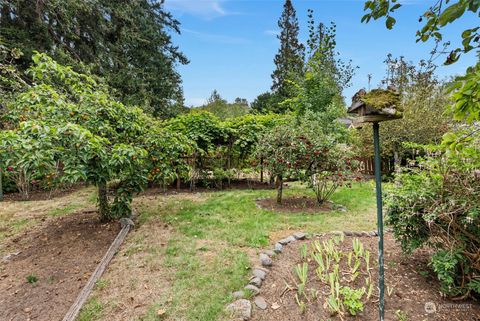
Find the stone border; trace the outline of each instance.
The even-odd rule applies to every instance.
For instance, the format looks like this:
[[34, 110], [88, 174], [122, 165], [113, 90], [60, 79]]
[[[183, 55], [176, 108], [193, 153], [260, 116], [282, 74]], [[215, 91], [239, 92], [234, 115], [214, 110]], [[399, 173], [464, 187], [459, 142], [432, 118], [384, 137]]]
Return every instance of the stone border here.
[[251, 301], [245, 298], [247, 293], [246, 291], [250, 291], [253, 295], [253, 302], [257, 308], [263, 310], [267, 309], [268, 305], [263, 297], [259, 295], [261, 292], [261, 287], [269, 272], [270, 272], [269, 268], [274, 264], [272, 258], [283, 252], [284, 247], [293, 242], [300, 240], [310, 239], [312, 237], [321, 237], [327, 235], [337, 235], [342, 234], [347, 237], [377, 237], [378, 235], [377, 231], [364, 232], [348, 231], [334, 231], [327, 233], [320, 233], [309, 235], [303, 232], [297, 232], [285, 238], [281, 239], [274, 243], [273, 249], [269, 250], [264, 250], [260, 253], [259, 258], [261, 266], [254, 267], [252, 271], [252, 275], [250, 279], [249, 284], [244, 287], [244, 290], [233, 292], [232, 295], [235, 300], [234, 302], [227, 305], [226, 310], [233, 316], [235, 321], [239, 320], [248, 321], [252, 316], [253, 305]]

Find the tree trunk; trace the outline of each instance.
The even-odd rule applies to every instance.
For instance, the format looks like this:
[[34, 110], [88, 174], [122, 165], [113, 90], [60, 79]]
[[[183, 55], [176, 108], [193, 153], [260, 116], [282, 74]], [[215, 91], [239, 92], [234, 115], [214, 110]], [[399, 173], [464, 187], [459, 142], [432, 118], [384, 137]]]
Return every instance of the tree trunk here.
[[3, 173], [0, 169], [0, 201], [3, 201], [3, 184], [2, 177]]
[[269, 182], [270, 187], [272, 187], [272, 189], [275, 185], [275, 177], [271, 174], [270, 173]]
[[282, 175], [278, 175], [277, 178], [277, 204], [281, 204], [282, 202], [283, 184], [283, 179]]
[[396, 174], [400, 173], [401, 169], [401, 162], [402, 160], [398, 152], [396, 150], [394, 153], [394, 170]]
[[179, 191], [180, 191], [181, 185], [181, 179], [179, 174], [177, 171], [176, 186], [176, 190]]
[[105, 182], [99, 182], [98, 185], [98, 204], [100, 217], [102, 221], [108, 221], [110, 218], [110, 212], [107, 193], [108, 193], [107, 188], [107, 183]]
[[263, 156], [260, 160], [260, 181], [262, 184], [264, 179], [263, 176], [264, 172], [263, 165]]

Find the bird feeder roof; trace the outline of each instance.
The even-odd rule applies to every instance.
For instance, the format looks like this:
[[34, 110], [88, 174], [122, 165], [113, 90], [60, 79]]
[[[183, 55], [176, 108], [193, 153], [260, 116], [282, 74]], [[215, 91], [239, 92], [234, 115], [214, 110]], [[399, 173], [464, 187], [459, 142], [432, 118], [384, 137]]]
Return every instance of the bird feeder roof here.
[[354, 113], [362, 107], [368, 107], [375, 110], [381, 110], [387, 108], [394, 108], [398, 111], [402, 112], [403, 110], [400, 103], [400, 95], [397, 91], [390, 89], [374, 89], [369, 92], [361, 91], [357, 93], [354, 97], [352, 101], [352, 105], [347, 112]]

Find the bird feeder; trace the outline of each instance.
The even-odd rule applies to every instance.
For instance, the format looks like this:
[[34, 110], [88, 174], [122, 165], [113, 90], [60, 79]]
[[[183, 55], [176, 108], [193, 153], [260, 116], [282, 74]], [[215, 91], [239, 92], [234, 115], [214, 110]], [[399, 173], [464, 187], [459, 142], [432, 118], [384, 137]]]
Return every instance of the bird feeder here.
[[381, 159], [379, 133], [379, 122], [398, 119], [403, 117], [403, 111], [400, 104], [400, 95], [395, 88], [390, 87], [387, 89], [375, 89], [368, 92], [362, 89], [353, 96], [352, 101], [352, 105], [348, 110], [349, 113], [358, 115], [354, 121], [354, 127], [361, 127], [361, 124], [368, 123], [373, 123], [374, 150], [375, 168], [376, 193], [377, 209], [377, 225], [379, 241], [378, 246], [379, 280], [379, 320], [384, 321], [384, 249], [382, 201], [381, 176]]
[[390, 87], [387, 89], [374, 89], [368, 92], [362, 89], [353, 96], [351, 106], [348, 110], [348, 113], [358, 115], [354, 122], [358, 124], [367, 123], [373, 123], [391, 120], [398, 119], [403, 117], [403, 110], [400, 105], [400, 95], [395, 88]]

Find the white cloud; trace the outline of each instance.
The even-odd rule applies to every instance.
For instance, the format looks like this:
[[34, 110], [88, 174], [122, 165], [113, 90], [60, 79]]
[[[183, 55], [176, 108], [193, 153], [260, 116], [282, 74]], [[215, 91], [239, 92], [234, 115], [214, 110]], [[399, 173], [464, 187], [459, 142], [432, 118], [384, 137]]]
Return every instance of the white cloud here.
[[197, 31], [185, 28], [182, 28], [182, 32], [190, 34], [194, 36], [198, 39], [207, 42], [225, 44], [246, 44], [250, 42], [247, 39], [243, 38], [224, 35], [214, 34], [202, 32]]
[[165, 0], [165, 6], [168, 10], [175, 11], [181, 14], [189, 14], [194, 16], [198, 16], [207, 19], [211, 19], [226, 16], [232, 14], [225, 9], [222, 5], [223, 0]]

